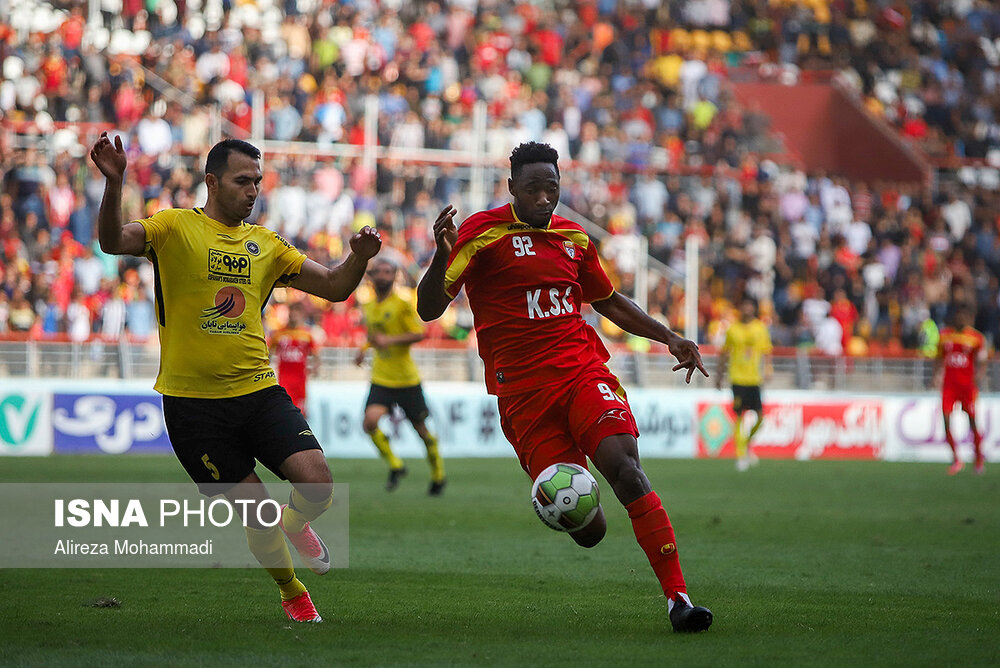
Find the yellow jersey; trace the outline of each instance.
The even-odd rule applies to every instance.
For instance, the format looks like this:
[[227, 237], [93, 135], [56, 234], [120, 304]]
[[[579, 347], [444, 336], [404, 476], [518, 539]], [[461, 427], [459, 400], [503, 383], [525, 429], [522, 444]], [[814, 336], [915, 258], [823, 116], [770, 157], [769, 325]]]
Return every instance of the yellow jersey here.
[[286, 285], [298, 275], [306, 257], [277, 234], [266, 228], [244, 222], [232, 228], [206, 216], [202, 209], [166, 209], [139, 221], [145, 229], [145, 255], [153, 263], [155, 300], [161, 350], [159, 371], [154, 389], [168, 396], [200, 398], [223, 398], [243, 395], [277, 384], [270, 362], [260, 315], [276, 284]]
[[[394, 292], [380, 302], [376, 297], [363, 306], [364, 319], [369, 335], [378, 334], [393, 336], [410, 333], [415, 334], [423, 332], [423, 327], [412, 304]], [[395, 344], [382, 349], [374, 349], [371, 383], [392, 388], [411, 387], [420, 384], [419, 373], [410, 353], [411, 344]]]
[[763, 356], [771, 353], [772, 347], [769, 331], [764, 323], [757, 318], [747, 323], [737, 321], [731, 324], [727, 330], [723, 350], [729, 353], [729, 372], [731, 383], [735, 385], [758, 386], [762, 384], [761, 364]]

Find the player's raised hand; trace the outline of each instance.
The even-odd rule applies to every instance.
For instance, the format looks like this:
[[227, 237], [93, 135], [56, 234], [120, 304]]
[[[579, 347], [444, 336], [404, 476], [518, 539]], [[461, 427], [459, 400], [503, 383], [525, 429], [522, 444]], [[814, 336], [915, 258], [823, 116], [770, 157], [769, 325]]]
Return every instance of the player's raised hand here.
[[456, 209], [451, 205], [447, 205], [439, 214], [434, 224], [433, 229], [435, 241], [438, 249], [449, 255], [457, 240], [457, 227], [454, 222], [454, 217], [456, 213]]
[[678, 337], [668, 344], [668, 348], [671, 354], [678, 360], [678, 364], [671, 369], [675, 371], [683, 369], [687, 370], [685, 382], [689, 384], [695, 370], [700, 371], [706, 378], [710, 376], [705, 369], [696, 343], [690, 340]]
[[381, 238], [379, 233], [376, 229], [369, 226], [365, 226], [350, 239], [350, 248], [355, 255], [367, 261], [378, 253], [381, 247]]
[[127, 157], [120, 136], [116, 134], [113, 145], [105, 130], [100, 136], [90, 152], [90, 156], [92, 160], [105, 177], [122, 179], [127, 166]]

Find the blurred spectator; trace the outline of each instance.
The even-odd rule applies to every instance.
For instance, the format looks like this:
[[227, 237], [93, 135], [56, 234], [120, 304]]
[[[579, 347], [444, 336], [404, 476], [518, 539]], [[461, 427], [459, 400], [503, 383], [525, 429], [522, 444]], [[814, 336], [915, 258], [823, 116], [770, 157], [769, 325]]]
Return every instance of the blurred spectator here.
[[[369, 93], [379, 100], [378, 144], [415, 151], [425, 148], [472, 150], [476, 101], [487, 104], [485, 143], [495, 190], [478, 195], [496, 206], [508, 200], [498, 169], [516, 142], [541, 138], [560, 150], [564, 203], [613, 234], [602, 246], [623, 291], [636, 284], [638, 240], [645, 235], [653, 258], [683, 270], [685, 236], [704, 240], [699, 329], [708, 332], [745, 293], [758, 298], [777, 342], [821, 341], [829, 318], [841, 322], [841, 347], [867, 337], [868, 351], [916, 347], [922, 312], [941, 325], [955, 294], [967, 294], [981, 305], [977, 323], [992, 341], [999, 341], [1000, 200], [987, 172], [942, 183], [943, 199], [931, 189], [891, 183], [853, 183], [835, 174], [806, 174], [778, 164], [786, 157], [759, 109], [736, 102], [726, 79], [742, 65], [791, 83], [816, 69], [837, 70], [837, 80], [940, 164], [950, 160], [1000, 165], [1000, 126], [995, 103], [1000, 90], [1000, 10], [988, 3], [911, 3], [899, 11], [879, 3], [719, 1], [640, 5], [647, 11], [638, 19], [636, 3], [502, 4], [446, 1], [423, 3], [315, 3], [305, 12], [296, 5], [161, 3], [148, 7], [130, 0], [119, 9], [105, 4], [97, 21], [89, 24], [81, 5], [56, 10], [63, 21], [45, 36], [13, 24], [4, 44], [0, 104], [5, 129], [17, 134], [18, 144], [0, 150], [0, 259], [9, 330], [66, 333], [77, 289], [91, 308], [91, 328], [114, 337], [126, 327], [135, 336], [151, 335], [149, 265], [88, 251], [103, 184], [80, 150], [103, 128], [122, 131], [136, 174], [124, 196], [127, 219], [167, 206], [192, 207], [204, 202], [204, 185], [190, 176], [216, 131], [248, 137], [255, 105], [263, 103], [266, 139], [360, 146], [365, 140], [365, 99]], [[262, 194], [249, 221], [270, 226], [294, 243], [337, 259], [350, 232], [369, 221], [391, 229], [405, 266], [416, 272], [433, 247], [428, 227], [443, 204], [474, 205], [467, 167], [380, 161], [374, 174], [355, 158], [318, 159], [268, 153]], [[356, 312], [315, 312], [334, 344], [347, 345], [357, 337]], [[677, 327], [683, 298], [675, 284], [655, 284], [649, 299]]]

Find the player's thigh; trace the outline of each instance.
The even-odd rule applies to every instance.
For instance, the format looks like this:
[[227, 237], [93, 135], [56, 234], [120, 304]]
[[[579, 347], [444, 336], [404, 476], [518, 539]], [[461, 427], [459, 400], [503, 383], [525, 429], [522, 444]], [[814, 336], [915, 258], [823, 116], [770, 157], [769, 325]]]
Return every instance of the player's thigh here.
[[947, 427], [948, 419], [959, 399], [956, 389], [946, 385], [942, 390], [941, 405], [942, 413]]
[[[302, 451], [322, 449], [302, 413], [292, 402], [286, 391], [280, 386], [274, 386], [255, 393], [256, 402], [253, 413], [245, 425], [244, 435], [255, 458], [282, 479], [288, 479], [280, 467], [289, 456]], [[328, 469], [323, 457], [323, 467]]]
[[744, 412], [745, 408], [743, 402], [743, 396], [741, 392], [741, 386], [733, 385], [732, 388], [733, 397], [732, 406], [734, 412], [738, 417]]
[[573, 463], [586, 467], [586, 457], [577, 445], [569, 431], [565, 414], [566, 408], [558, 401], [547, 401], [540, 391], [510, 397], [500, 397], [498, 403], [501, 419], [501, 428], [514, 449], [522, 468], [533, 480], [547, 467], [557, 463]]
[[366, 432], [371, 433], [376, 429], [381, 418], [389, 412], [389, 406], [381, 403], [373, 403], [366, 405], [363, 418], [363, 428]]
[[370, 387], [368, 396], [365, 405], [365, 422], [369, 423], [370, 420], [374, 420], [374, 424], [368, 424], [372, 429], [380, 418], [391, 410], [395, 402], [395, 395], [392, 388], [373, 383]]
[[598, 446], [607, 437], [617, 435], [628, 435], [638, 439], [639, 432], [624, 389], [617, 378], [604, 366], [584, 374], [573, 384], [568, 419], [571, 434], [586, 455], [592, 457]]
[[753, 411], [759, 415], [762, 413], [762, 400], [759, 386], [737, 385], [733, 385], [733, 410], [738, 416], [747, 411]]
[[407, 419], [415, 426], [424, 422], [429, 415], [429, 410], [427, 406], [424, 394], [420, 385], [396, 389], [395, 402], [402, 410]]
[[962, 410], [974, 421], [976, 414], [976, 403], [978, 396], [978, 392], [976, 388], [971, 387], [965, 389], [961, 394], [959, 400]]
[[246, 447], [241, 435], [242, 429], [241, 421], [245, 415], [246, 407], [242, 397], [222, 399], [206, 399], [163, 396], [163, 413], [169, 439], [176, 456], [187, 473], [205, 494], [214, 495], [243, 480], [253, 471], [255, 465], [253, 453]]
[[284, 387], [294, 405], [305, 414], [306, 400], [306, 389], [304, 383], [291, 383]]

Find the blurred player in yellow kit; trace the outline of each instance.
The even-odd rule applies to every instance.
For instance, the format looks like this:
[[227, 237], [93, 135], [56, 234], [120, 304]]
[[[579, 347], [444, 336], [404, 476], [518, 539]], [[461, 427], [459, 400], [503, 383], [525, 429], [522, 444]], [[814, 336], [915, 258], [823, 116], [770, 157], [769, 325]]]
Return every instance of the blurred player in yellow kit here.
[[[740, 302], [740, 318], [729, 327], [719, 357], [717, 379], [717, 387], [721, 389], [727, 368], [733, 392], [733, 409], [736, 415], [734, 438], [737, 458], [736, 465], [738, 470], [744, 471], [759, 461], [751, 448], [751, 440], [761, 426], [763, 418], [761, 387], [764, 380], [769, 380], [772, 372], [770, 356], [772, 345], [767, 327], [757, 316], [757, 306], [753, 299], [747, 297]], [[749, 431], [744, 435], [744, 414], [748, 411], [754, 412], [756, 419]]]
[[413, 305], [394, 290], [397, 268], [391, 260], [381, 258], [373, 262], [368, 274], [375, 290], [375, 298], [363, 306], [364, 318], [368, 333], [368, 343], [357, 353], [356, 362], [360, 367], [369, 346], [375, 350], [371, 376], [371, 388], [366, 404], [363, 427], [389, 466], [389, 474], [385, 489], [392, 491], [407, 472], [404, 462], [393, 452], [389, 439], [379, 427], [379, 420], [396, 405], [400, 407], [426, 446], [427, 456], [431, 471], [431, 480], [428, 493], [433, 496], [441, 495], [446, 482], [443, 462], [439, 452], [437, 439], [425, 425], [429, 413], [422, 390], [419, 373], [410, 353], [410, 346], [424, 338], [424, 330]]

